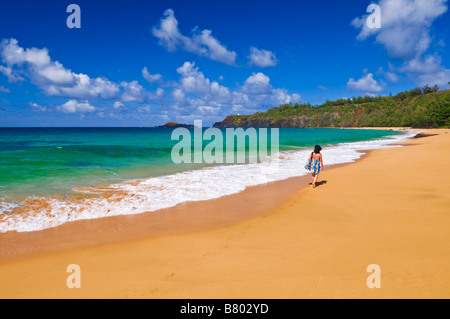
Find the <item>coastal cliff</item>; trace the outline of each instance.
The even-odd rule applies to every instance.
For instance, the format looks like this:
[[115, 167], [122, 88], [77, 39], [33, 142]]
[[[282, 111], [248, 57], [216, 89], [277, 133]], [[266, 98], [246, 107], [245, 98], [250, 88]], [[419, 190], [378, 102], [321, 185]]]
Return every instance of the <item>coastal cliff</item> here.
[[272, 108], [265, 112], [261, 112], [250, 115], [229, 115], [223, 121], [215, 123], [212, 127], [268, 127], [291, 128], [324, 127], [408, 127], [433, 128], [450, 126], [450, 90], [440, 91], [429, 91], [417, 88], [409, 91], [402, 92], [394, 96], [376, 97], [361, 97], [349, 99], [341, 99], [334, 101], [328, 101], [318, 106], [313, 106], [309, 104], [287, 104]]

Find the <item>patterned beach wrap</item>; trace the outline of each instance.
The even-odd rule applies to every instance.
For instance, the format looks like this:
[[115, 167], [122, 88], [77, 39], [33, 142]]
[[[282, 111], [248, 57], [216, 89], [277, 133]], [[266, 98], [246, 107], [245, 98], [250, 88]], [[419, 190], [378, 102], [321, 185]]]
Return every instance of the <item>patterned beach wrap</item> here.
[[321, 170], [321, 165], [320, 160], [313, 160], [311, 166], [310, 170], [309, 171], [314, 174], [319, 174]]

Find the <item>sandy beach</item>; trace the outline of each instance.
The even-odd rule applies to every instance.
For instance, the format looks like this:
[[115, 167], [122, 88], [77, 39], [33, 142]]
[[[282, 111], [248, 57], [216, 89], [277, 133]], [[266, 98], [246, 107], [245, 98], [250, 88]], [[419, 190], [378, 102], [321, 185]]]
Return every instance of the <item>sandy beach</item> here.
[[[450, 178], [445, 166], [450, 160], [450, 130], [422, 130], [436, 135], [413, 139], [401, 147], [371, 151], [356, 163], [328, 168], [324, 157], [325, 169], [319, 177], [320, 184], [314, 190], [303, 177], [272, 185], [257, 187], [247, 192], [207, 202], [191, 203], [173, 210], [164, 217], [148, 214], [76, 222], [40, 232], [0, 234], [2, 249], [0, 256], [0, 298], [450, 298]], [[81, 288], [68, 289], [67, 284], [67, 265], [78, 264], [81, 270]], [[381, 288], [368, 289], [366, 282], [368, 276], [367, 265], [379, 264], [381, 273]], [[208, 213], [212, 220], [204, 220]]]

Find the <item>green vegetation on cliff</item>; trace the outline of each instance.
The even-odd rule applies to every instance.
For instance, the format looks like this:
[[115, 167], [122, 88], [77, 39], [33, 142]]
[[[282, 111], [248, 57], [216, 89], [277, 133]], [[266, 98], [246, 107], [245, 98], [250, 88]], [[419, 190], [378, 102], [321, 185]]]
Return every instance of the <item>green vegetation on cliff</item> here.
[[439, 127], [450, 127], [450, 90], [438, 91], [437, 87], [430, 88], [426, 86], [422, 89], [418, 88], [400, 93], [394, 96], [376, 97], [355, 97], [351, 99], [341, 99], [334, 101], [328, 101], [318, 106], [312, 106], [308, 104], [287, 104], [272, 108], [265, 112], [256, 113], [252, 115], [235, 115], [229, 116], [223, 121], [213, 125], [217, 127], [416, 127], [420, 128]]

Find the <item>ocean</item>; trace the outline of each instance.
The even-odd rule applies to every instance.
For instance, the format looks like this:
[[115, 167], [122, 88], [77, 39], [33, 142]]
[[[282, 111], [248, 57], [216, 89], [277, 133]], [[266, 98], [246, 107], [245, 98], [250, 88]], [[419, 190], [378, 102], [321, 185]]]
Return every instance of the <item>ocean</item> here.
[[[21, 232], [42, 230], [76, 220], [148, 212], [174, 206], [182, 202], [206, 200], [241, 192], [247, 187], [307, 174], [303, 167], [308, 156], [315, 144], [321, 145], [325, 166], [353, 162], [363, 154], [357, 151], [391, 147], [391, 143], [400, 142], [415, 134], [411, 131], [395, 131], [352, 129], [299, 129], [289, 128], [279, 129], [279, 142], [280, 160], [276, 169], [270, 166], [270, 162], [235, 164], [209, 163], [174, 163], [171, 156], [173, 148], [180, 140], [171, 140], [173, 129], [165, 128], [0, 128], [0, 232], [16, 231]], [[235, 154], [244, 151], [234, 147]], [[211, 141], [203, 140], [202, 148]], [[225, 139], [225, 129], [220, 129]], [[191, 132], [194, 140], [193, 129], [185, 129]]]

